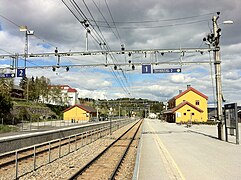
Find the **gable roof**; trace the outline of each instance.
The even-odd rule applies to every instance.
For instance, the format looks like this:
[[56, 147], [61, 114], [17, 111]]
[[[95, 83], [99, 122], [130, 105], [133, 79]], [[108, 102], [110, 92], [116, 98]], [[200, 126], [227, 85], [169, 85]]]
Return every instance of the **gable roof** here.
[[170, 111], [173, 113], [182, 107], [186, 105], [188, 105], [193, 108], [200, 112], [203, 112], [203, 110], [199, 108], [187, 101], [185, 101], [181, 103]]
[[86, 111], [86, 112], [93, 113], [98, 112], [93, 108], [82, 104], [80, 105], [75, 105], [68, 108], [63, 111], [64, 112], [68, 111], [73, 108], [76, 107], [77, 107]]
[[189, 88], [178, 95], [174, 97], [174, 99], [178, 99], [179, 98], [185, 94], [191, 91], [192, 91], [197, 94], [201, 96], [207, 100], [208, 100], [208, 97], [202, 93], [192, 87], [189, 87]]
[[73, 88], [70, 87], [67, 91], [68, 92], [77, 92], [77, 90]]

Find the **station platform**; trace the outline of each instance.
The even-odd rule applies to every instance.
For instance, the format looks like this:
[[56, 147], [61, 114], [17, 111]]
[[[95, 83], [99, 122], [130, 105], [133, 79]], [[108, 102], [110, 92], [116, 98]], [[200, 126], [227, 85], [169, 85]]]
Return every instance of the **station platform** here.
[[189, 180], [199, 180], [210, 179], [214, 180], [231, 179], [241, 179], [241, 158], [239, 158], [241, 153], [241, 145], [238, 145], [233, 142], [228, 142], [217, 140], [217, 129], [216, 125], [193, 125], [190, 127], [186, 127], [186, 125], [179, 125], [172, 123], [161, 122], [160, 120], [145, 119], [142, 129], [142, 133], [138, 150], [133, 178], [133, 180], [173, 180], [171, 179], [182, 180], [186, 179]]

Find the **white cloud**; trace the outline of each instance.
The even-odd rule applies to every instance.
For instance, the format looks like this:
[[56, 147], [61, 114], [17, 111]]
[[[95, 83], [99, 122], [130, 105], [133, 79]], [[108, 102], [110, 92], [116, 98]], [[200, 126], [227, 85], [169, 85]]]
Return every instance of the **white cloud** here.
[[[148, 1], [139, 0], [135, 1], [129, 1], [125, 0], [121, 1], [114, 0], [108, 2], [112, 14], [118, 28], [121, 39], [116, 38], [112, 31], [117, 32], [115, 28], [106, 28], [102, 27], [105, 23], [101, 23], [100, 29], [112, 50], [119, 50], [122, 43], [125, 44], [126, 49], [144, 49], [159, 48], [166, 49], [190, 47], [200, 47], [203, 37], [210, 32], [212, 14], [207, 14], [218, 10], [224, 9], [220, 16], [220, 22], [224, 19], [233, 19], [235, 23], [230, 26], [222, 26], [221, 47], [221, 52], [223, 80], [223, 88], [229, 99], [235, 101], [239, 99], [236, 95], [241, 93], [240, 81], [241, 57], [240, 51], [241, 47], [241, 36], [238, 36], [241, 26], [241, 17], [240, 13], [241, 1], [236, 1], [231, 3], [228, 1], [222, 1], [217, 4], [215, 0], [206, 0], [197, 2], [189, 0], [177, 1], [152, 0]], [[120, 67], [124, 70], [125, 76], [119, 71], [111, 72], [110, 67], [80, 67], [78, 68], [70, 67], [70, 71], [66, 72], [64, 68], [60, 68], [54, 73], [51, 68], [47, 69], [27, 69], [27, 76], [45, 76], [51, 79], [51, 82], [55, 84], [68, 84], [74, 88], [80, 88], [82, 96], [116, 98], [129, 96], [128, 91], [125, 93], [123, 86], [131, 92], [131, 95], [137, 98], [146, 98], [156, 100], [166, 100], [177, 94], [179, 89], [185, 89], [187, 84], [191, 84], [195, 88], [210, 96], [213, 94], [213, 85], [210, 76], [210, 69], [209, 65], [198, 64], [182, 65], [182, 73], [178, 74], [155, 74], [145, 75], [141, 74], [141, 66], [136, 66], [136, 71], [130, 71], [131, 66]], [[2, 0], [0, 9], [1, 15], [5, 16], [14, 22], [19, 25], [26, 25], [32, 30], [34, 30], [37, 37], [33, 36], [29, 37], [29, 52], [33, 53], [54, 52], [55, 47], [58, 47], [59, 52], [78, 51], [85, 51], [85, 30], [68, 10], [61, 1], [49, 0], [30, 1]], [[0, 17], [0, 40], [1, 48], [12, 53], [23, 53], [25, 40], [24, 34], [15, 25]], [[61, 57], [60, 65], [85, 64], [105, 64], [106, 60], [105, 56], [78, 56], [66, 58]], [[123, 63], [128, 61], [146, 63], [155, 62], [155, 55], [143, 55], [120, 55], [116, 56], [116, 60], [112, 59], [108, 56], [107, 61], [111, 63]], [[213, 58], [213, 55], [185, 54], [183, 61], [208, 61]], [[43, 58], [27, 59], [32, 62], [27, 65], [39, 64], [56, 65], [57, 57], [51, 58]], [[163, 56], [157, 55], [157, 61], [175, 61], [180, 59], [180, 54], [169, 54], [167, 53]], [[103, 21], [101, 16], [91, 1], [86, 2], [96, 20]], [[112, 21], [103, 1], [96, 1], [98, 6], [108, 21]], [[89, 47], [90, 51], [99, 50], [99, 46], [89, 35]], [[90, 17], [82, 1], [77, 1], [81, 8], [88, 17]], [[156, 68], [172, 68], [173, 65], [158, 65]], [[151, 28], [145, 28], [123, 29], [120, 27], [149, 27]], [[146, 22], [144, 23], [120, 23], [129, 21]], [[47, 48], [39, 44], [45, 43], [51, 43]], [[205, 20], [205, 22], [195, 23], [188, 23], [194, 21]], [[3, 66], [8, 62], [0, 60], [0, 65]], [[166, 26], [167, 27], [153, 28], [156, 26]], [[7, 53], [0, 51], [0, 55]], [[183, 24], [175, 27], [174, 24]], [[201, 47], [207, 47], [204, 43]], [[23, 64], [21, 58], [19, 63]], [[190, 18], [184, 17], [197, 16]]]
[[85, 97], [96, 99], [106, 99], [106, 92], [104, 91], [96, 91], [86, 90], [82, 90], [78, 88], [76, 88], [78, 92], [78, 97], [81, 98], [87, 98]]
[[190, 83], [194, 80], [190, 77], [188, 76], [190, 75], [184, 74], [175, 74], [171, 76], [170, 79], [172, 83], [180, 83], [178, 84], [183, 83]]
[[224, 73], [223, 77], [226, 79], [232, 80], [236, 80], [240, 79], [240, 74], [236, 71], [234, 72], [230, 72]]

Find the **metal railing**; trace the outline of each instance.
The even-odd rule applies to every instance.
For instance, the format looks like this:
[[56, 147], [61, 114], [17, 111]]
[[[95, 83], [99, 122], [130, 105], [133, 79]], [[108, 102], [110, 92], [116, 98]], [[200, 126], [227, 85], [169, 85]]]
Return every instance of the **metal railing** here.
[[[6, 156], [15, 155], [15, 159], [13, 160], [15, 164], [15, 177], [11, 177], [17, 179], [29, 173], [34, 171], [39, 168], [73, 152], [76, 151], [82, 147], [87, 145], [91, 143], [104, 136], [110, 135], [110, 128], [113, 132], [122, 127], [136, 120], [134, 119], [129, 119], [127, 120], [117, 121], [112, 124], [108, 124], [102, 127], [94, 129], [89, 130], [81, 133], [50, 141], [32, 146], [25, 148], [20, 149], [9, 153], [6, 153], [0, 156], [2, 160]], [[32, 167], [22, 165], [19, 162], [24, 160], [26, 155], [26, 151], [31, 152], [27, 156], [32, 162]], [[0, 167], [2, 166], [0, 163]], [[45, 156], [39, 156], [44, 155]]]

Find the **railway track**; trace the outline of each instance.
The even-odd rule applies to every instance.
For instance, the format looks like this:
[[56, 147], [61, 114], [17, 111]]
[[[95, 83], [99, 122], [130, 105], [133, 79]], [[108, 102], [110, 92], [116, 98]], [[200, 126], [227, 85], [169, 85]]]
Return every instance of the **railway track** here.
[[[16, 179], [28, 173], [37, 169], [44, 165], [54, 161], [59, 158], [68, 154], [83, 146], [88, 144], [100, 137], [106, 132], [109, 131], [107, 127], [105, 128], [96, 129], [89, 132], [84, 132], [78, 135], [70, 137], [57, 140], [47, 143], [40, 144], [32, 147], [26, 148], [13, 152], [1, 155], [0, 158], [0, 169], [1, 179], [3, 174], [8, 174], [8, 172], [15, 172], [15, 179]], [[42, 163], [38, 163], [41, 159]], [[28, 170], [24, 169], [28, 166]], [[44, 161], [43, 163], [43, 159], [45, 159]]]
[[122, 173], [126, 173], [124, 168], [125, 164], [124, 162], [127, 154], [131, 147], [132, 148], [137, 148], [137, 144], [133, 145], [133, 141], [134, 141], [136, 137], [138, 132], [140, 132], [140, 128], [143, 120], [139, 120], [141, 121], [138, 121], [118, 138], [95, 157], [89, 162], [69, 177], [69, 180], [82, 179], [117, 179], [119, 178], [117, 177], [122, 175]]

